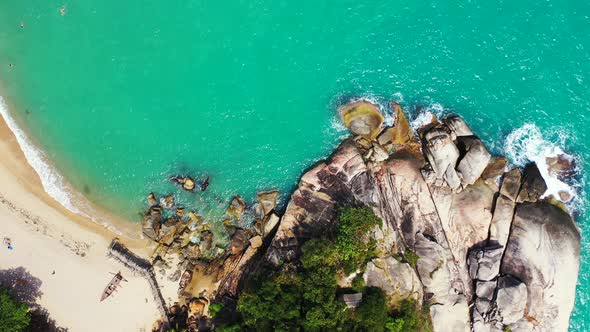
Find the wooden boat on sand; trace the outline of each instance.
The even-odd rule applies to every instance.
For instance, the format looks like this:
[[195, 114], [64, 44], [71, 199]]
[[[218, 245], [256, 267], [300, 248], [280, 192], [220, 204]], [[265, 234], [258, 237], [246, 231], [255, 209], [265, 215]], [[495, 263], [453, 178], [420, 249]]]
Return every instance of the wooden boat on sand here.
[[103, 301], [116, 291], [122, 281], [128, 282], [127, 281], [122, 275], [119, 271], [118, 273], [114, 275], [113, 279], [112, 279], [104, 290], [101, 297], [100, 301], [102, 302]]

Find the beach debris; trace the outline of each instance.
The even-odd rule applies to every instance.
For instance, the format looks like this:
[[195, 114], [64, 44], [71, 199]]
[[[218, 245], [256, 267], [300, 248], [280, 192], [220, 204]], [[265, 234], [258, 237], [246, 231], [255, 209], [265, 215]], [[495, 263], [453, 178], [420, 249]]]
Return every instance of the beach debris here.
[[279, 195], [279, 191], [273, 190], [275, 191], [271, 191], [261, 192], [257, 194], [257, 198], [260, 205], [262, 209], [263, 216], [267, 216], [268, 215], [273, 211], [276, 206]]
[[174, 176], [170, 178], [171, 181], [179, 185], [181, 185], [184, 190], [189, 191], [193, 191], [195, 187], [195, 183], [194, 179], [189, 176]]
[[170, 194], [161, 198], [160, 199], [160, 204], [163, 208], [167, 209], [171, 209], [173, 208], [175, 204], [175, 200], [174, 196]]
[[151, 192], [147, 197], [147, 202], [150, 207], [158, 205], [158, 201], [156, 196], [155, 193]]
[[121, 281], [123, 281], [127, 282], [127, 280], [122, 276], [121, 272], [116, 273], [118, 274], [114, 274], [114, 276], [102, 293], [100, 301], [102, 302], [103, 301], [115, 292], [120, 285]]

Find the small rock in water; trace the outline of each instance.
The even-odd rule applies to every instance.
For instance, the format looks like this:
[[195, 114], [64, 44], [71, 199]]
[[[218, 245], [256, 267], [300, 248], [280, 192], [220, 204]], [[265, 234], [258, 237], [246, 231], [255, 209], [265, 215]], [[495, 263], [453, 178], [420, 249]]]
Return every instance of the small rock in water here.
[[150, 207], [157, 205], [158, 205], [158, 201], [154, 193], [152, 191], [147, 197], [147, 202]]
[[170, 178], [171, 181], [182, 186], [182, 188], [186, 190], [187, 191], [193, 191], [195, 187], [195, 181], [189, 176], [175, 176]]
[[200, 188], [201, 191], [205, 191], [208, 187], [209, 186], [210, 178], [208, 175], [207, 178], [201, 183]]
[[163, 208], [168, 209], [169, 209], [173, 208], [175, 204], [175, 200], [173, 195], [169, 195], [162, 197], [160, 200], [160, 204]]
[[184, 207], [177, 207], [176, 212], [176, 216], [181, 217], [184, 215], [185, 209]]

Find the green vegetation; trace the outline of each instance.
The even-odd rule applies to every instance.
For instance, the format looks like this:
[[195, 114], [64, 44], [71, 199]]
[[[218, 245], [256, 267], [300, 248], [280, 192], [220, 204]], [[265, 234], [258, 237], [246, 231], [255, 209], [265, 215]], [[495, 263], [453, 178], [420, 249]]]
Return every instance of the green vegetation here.
[[404, 300], [388, 319], [385, 325], [386, 332], [411, 332], [416, 331], [427, 332], [431, 332], [432, 328], [429, 313], [429, 308], [425, 306], [419, 309], [415, 301], [411, 300]]
[[[229, 332], [238, 330], [267, 331], [424, 331], [430, 331], [426, 326], [429, 321], [413, 302], [403, 303], [399, 310], [389, 312], [385, 295], [381, 289], [365, 287], [361, 272], [352, 281], [354, 291], [363, 293], [363, 300], [357, 309], [347, 309], [343, 301], [339, 300], [337, 295], [343, 291], [338, 289], [336, 276], [364, 269], [367, 262], [375, 256], [376, 242], [368, 237], [369, 230], [382, 223], [374, 214], [370, 208], [343, 207], [338, 210], [339, 221], [335, 236], [309, 240], [301, 248], [302, 253], [298, 266], [286, 265], [282, 271], [270, 273], [266, 277], [247, 286], [238, 299], [237, 308], [240, 318], [238, 323], [216, 329]], [[419, 258], [405, 254], [406, 260]]]
[[418, 255], [407, 248], [406, 248], [404, 252], [404, 257], [410, 266], [412, 266], [412, 268], [416, 269], [417, 265], [417, 262], [420, 257]]
[[372, 237], [366, 240], [367, 234], [373, 227], [382, 225], [382, 221], [374, 214], [370, 208], [366, 207], [360, 208], [344, 207], [339, 209], [339, 221], [336, 242], [336, 247], [340, 257], [341, 265], [345, 273], [350, 274], [375, 256], [376, 241]]
[[21, 332], [29, 325], [30, 319], [27, 306], [12, 299], [5, 289], [0, 289], [0, 332]]
[[221, 303], [211, 303], [209, 306], [208, 310], [210, 317], [214, 318], [223, 308], [223, 304]]
[[355, 277], [352, 281], [351, 285], [353, 290], [357, 292], [362, 292], [366, 285], [365, 280], [364, 282], [363, 274], [360, 273], [355, 276]]

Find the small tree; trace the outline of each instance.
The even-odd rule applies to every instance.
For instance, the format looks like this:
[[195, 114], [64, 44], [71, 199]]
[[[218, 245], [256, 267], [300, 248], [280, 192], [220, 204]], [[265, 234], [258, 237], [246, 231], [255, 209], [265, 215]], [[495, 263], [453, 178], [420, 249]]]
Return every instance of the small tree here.
[[28, 326], [30, 319], [27, 306], [24, 304], [17, 302], [11, 298], [6, 289], [0, 289], [0, 332], [21, 332]]

